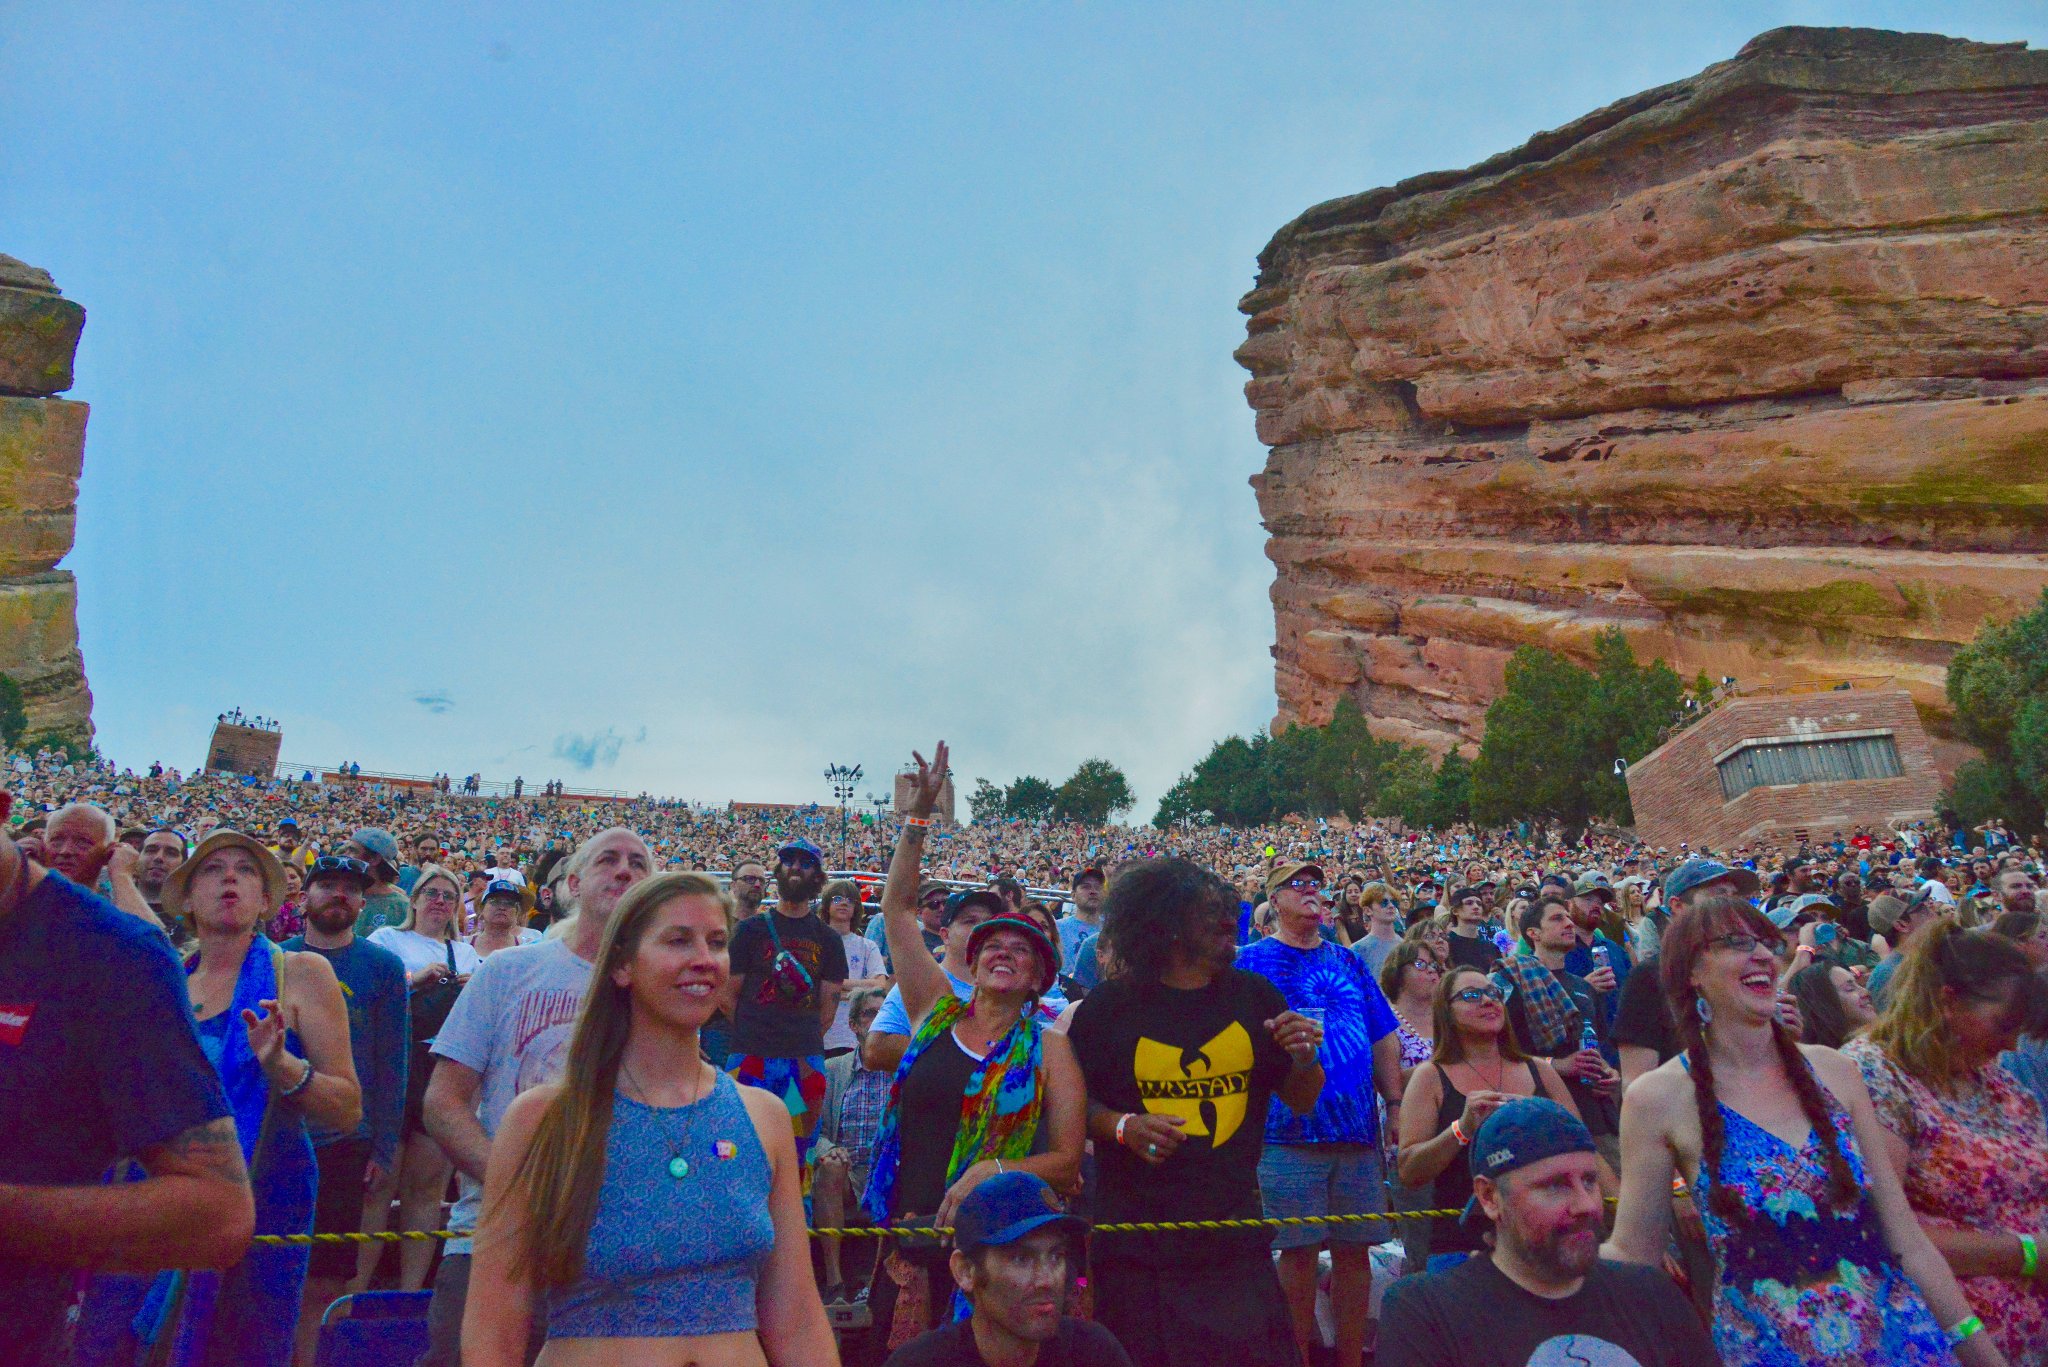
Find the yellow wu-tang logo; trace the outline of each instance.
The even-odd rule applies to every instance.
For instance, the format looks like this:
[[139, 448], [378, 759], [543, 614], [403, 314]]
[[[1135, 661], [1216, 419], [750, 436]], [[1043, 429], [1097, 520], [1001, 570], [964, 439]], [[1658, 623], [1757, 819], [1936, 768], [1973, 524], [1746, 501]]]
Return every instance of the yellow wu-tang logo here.
[[1136, 1043], [1133, 1068], [1140, 1097], [1146, 1112], [1183, 1118], [1185, 1135], [1208, 1137], [1212, 1148], [1225, 1144], [1241, 1125], [1247, 1112], [1249, 1076], [1254, 1058], [1252, 1041], [1242, 1025], [1234, 1022], [1203, 1044], [1187, 1050], [1142, 1037]]

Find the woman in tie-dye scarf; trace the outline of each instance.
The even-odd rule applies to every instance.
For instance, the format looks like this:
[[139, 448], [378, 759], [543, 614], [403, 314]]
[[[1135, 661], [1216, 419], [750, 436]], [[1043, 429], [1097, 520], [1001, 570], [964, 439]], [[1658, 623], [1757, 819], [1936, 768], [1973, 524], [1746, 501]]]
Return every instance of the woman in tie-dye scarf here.
[[[995, 916], [975, 927], [967, 947], [972, 991], [963, 1000], [924, 941], [914, 914], [926, 828], [947, 771], [947, 750], [942, 742], [929, 765], [919, 756], [907, 819], [892, 860], [882, 905], [892, 958], [913, 1030], [911, 1043], [897, 1071], [875, 1151], [865, 1205], [901, 1225], [947, 1227], [960, 1200], [988, 1177], [1011, 1169], [1033, 1173], [1062, 1193], [1077, 1186], [1085, 1126], [1086, 1094], [1078, 1064], [1064, 1036], [1046, 1031], [1033, 1007], [1058, 976], [1059, 953], [1040, 925], [1015, 915], [992, 889], [960, 893], [949, 914], [984, 898]], [[888, 1324], [891, 1346], [931, 1328], [944, 1303], [944, 1251], [935, 1239], [903, 1239], [880, 1266], [870, 1304], [877, 1324]]]

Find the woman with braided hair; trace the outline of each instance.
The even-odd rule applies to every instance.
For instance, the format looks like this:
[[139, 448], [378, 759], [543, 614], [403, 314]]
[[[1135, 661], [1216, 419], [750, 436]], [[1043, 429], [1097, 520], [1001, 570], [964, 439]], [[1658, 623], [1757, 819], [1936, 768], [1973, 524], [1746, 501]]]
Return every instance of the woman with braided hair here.
[[1623, 1175], [1620, 1208], [1607, 1256], [1652, 1265], [1662, 1262], [1669, 1232], [1673, 1175], [1689, 1179], [1718, 1268], [1712, 1329], [1717, 1350], [1731, 1367], [1789, 1364], [2004, 1364], [2006, 1359], [1973, 1313], [1948, 1266], [1915, 1218], [1884, 1151], [1884, 1136], [1857, 1065], [1833, 1049], [1801, 1045], [1776, 1019], [1778, 929], [1745, 901], [1713, 896], [1678, 914], [1663, 936], [1661, 976], [1684, 1050], [1630, 1086], [1622, 1110]]

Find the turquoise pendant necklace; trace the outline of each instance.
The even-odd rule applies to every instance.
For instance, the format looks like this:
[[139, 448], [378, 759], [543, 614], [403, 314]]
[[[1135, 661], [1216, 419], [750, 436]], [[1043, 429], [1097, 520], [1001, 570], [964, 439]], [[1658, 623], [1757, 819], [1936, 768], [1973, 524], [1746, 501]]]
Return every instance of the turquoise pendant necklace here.
[[[693, 1169], [690, 1161], [683, 1155], [682, 1146], [677, 1144], [670, 1135], [660, 1108], [653, 1105], [646, 1090], [621, 1060], [621, 1069], [634, 1088], [641, 1093], [642, 1102], [653, 1113], [664, 1142], [671, 1155], [666, 1165], [667, 1172], [672, 1179], [680, 1181], [687, 1178]], [[684, 1107], [692, 1105], [700, 1098], [692, 1096], [683, 1103]]]

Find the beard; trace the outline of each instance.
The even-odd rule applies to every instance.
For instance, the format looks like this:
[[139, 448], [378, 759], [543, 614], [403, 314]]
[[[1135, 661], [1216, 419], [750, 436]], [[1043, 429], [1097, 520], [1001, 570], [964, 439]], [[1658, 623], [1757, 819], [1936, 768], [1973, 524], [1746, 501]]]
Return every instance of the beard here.
[[1519, 1247], [1525, 1259], [1561, 1281], [1585, 1276], [1598, 1261], [1603, 1222], [1598, 1215], [1563, 1226], [1553, 1227], [1539, 1235], [1518, 1226], [1510, 1232], [1502, 1229]]
[[815, 899], [824, 886], [825, 880], [823, 870], [811, 868], [793, 872], [778, 868], [774, 876], [781, 904], [787, 908], [806, 906]]
[[323, 900], [317, 903], [309, 901], [302, 911], [307, 924], [323, 934], [335, 935], [354, 926], [356, 914], [346, 901], [331, 901]]

